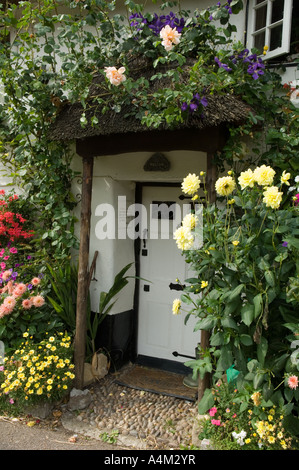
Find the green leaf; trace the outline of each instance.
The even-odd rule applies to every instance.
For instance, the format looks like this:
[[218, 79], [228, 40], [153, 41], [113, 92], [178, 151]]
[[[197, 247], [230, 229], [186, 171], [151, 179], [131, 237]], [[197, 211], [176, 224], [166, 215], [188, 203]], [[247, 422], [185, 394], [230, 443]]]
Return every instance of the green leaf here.
[[260, 388], [266, 376], [262, 373], [256, 373], [253, 380], [253, 385], [255, 389], [256, 389]]
[[202, 398], [199, 402], [198, 407], [198, 413], [201, 415], [205, 414], [213, 405], [214, 403], [214, 396], [211, 389], [206, 389]]
[[208, 316], [210, 317], [207, 317], [198, 321], [195, 326], [194, 331], [203, 330], [210, 330], [214, 327], [216, 323], [216, 319], [212, 317]]
[[246, 326], [250, 326], [254, 318], [254, 305], [249, 304], [245, 304], [241, 309], [241, 317], [243, 322]]
[[253, 300], [254, 308], [254, 317], [255, 319], [259, 316], [262, 311], [262, 307], [263, 303], [262, 294], [259, 294], [255, 296]]
[[181, 298], [181, 301], [188, 305], [190, 305], [192, 302], [191, 298], [187, 295], [186, 294], [182, 294], [180, 298]]
[[246, 346], [251, 346], [253, 343], [252, 337], [250, 335], [246, 334], [242, 334], [241, 333], [240, 338], [241, 343], [245, 345]]
[[242, 403], [241, 402], [240, 409], [240, 413], [244, 412], [248, 407], [248, 403], [246, 401]]
[[223, 333], [221, 332], [217, 332], [217, 333], [211, 336], [210, 341], [210, 345], [213, 346], [219, 346], [223, 344]]
[[262, 366], [264, 365], [265, 359], [268, 349], [268, 342], [266, 338], [262, 336], [260, 339], [260, 342], [257, 347], [257, 356], [259, 361]]
[[224, 317], [221, 319], [221, 323], [224, 328], [231, 328], [237, 330], [238, 330], [238, 327], [235, 321], [234, 321], [232, 317], [226, 316], [228, 317]]
[[284, 238], [284, 241], [289, 242], [287, 243], [297, 249], [299, 249], [299, 240], [298, 238], [290, 237], [286, 237], [288, 238]]
[[234, 289], [230, 293], [228, 297], [227, 296], [227, 301], [231, 301], [241, 294], [242, 291], [244, 287], [244, 284], [240, 284]]
[[275, 277], [273, 272], [271, 271], [266, 271], [265, 273], [265, 277], [267, 284], [271, 286], [272, 287], [276, 286], [275, 285]]

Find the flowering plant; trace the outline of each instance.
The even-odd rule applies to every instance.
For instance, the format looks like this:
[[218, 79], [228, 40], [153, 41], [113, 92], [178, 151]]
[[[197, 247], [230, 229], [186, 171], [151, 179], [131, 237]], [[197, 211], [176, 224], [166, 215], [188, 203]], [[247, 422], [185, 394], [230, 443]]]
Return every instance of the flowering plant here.
[[43, 273], [34, 277], [28, 282], [22, 282], [17, 280], [19, 274], [11, 269], [9, 269], [0, 274], [0, 339], [4, 342], [7, 349], [12, 349], [17, 346], [22, 339], [22, 335], [27, 329], [39, 339], [45, 330], [49, 330], [61, 327], [61, 322], [45, 303], [45, 295], [48, 291], [47, 283], [44, 279]]
[[209, 409], [200, 434], [200, 438], [208, 438], [212, 440], [214, 445], [219, 449], [254, 450], [286, 450], [292, 448], [294, 442], [289, 432], [286, 430], [284, 421], [286, 412], [283, 406], [277, 406], [270, 401], [265, 400], [260, 390], [256, 391], [248, 386], [244, 389], [240, 390], [236, 388], [234, 384], [218, 381], [212, 391], [212, 405]]
[[202, 220], [201, 233], [203, 242], [196, 247], [197, 231], [184, 219], [182, 226], [173, 234], [178, 246], [194, 273], [194, 277], [179, 281], [184, 286], [184, 292], [174, 305], [174, 313], [180, 313], [185, 303], [188, 307], [187, 320], [190, 315], [195, 315], [198, 319], [195, 330], [210, 330], [210, 347], [197, 359], [186, 364], [202, 377], [208, 372], [213, 372], [214, 379], [218, 379], [233, 365], [240, 374], [237, 380], [251, 383], [254, 388], [263, 387], [263, 392], [267, 399], [274, 395], [279, 402], [281, 398], [290, 404], [290, 410], [298, 407], [299, 392], [295, 388], [291, 390], [285, 379], [290, 375], [299, 376], [299, 360], [294, 356], [298, 332], [298, 299], [288, 299], [288, 292], [293, 279], [298, 279], [298, 207], [289, 195], [287, 189], [292, 178], [291, 174], [284, 172], [279, 176], [271, 166], [262, 165], [253, 169], [248, 169], [237, 175], [230, 171], [216, 181], [215, 190], [218, 197], [216, 203], [210, 203], [207, 194], [204, 171], [200, 174], [204, 180], [200, 189], [200, 179], [196, 174], [186, 176], [182, 184], [182, 190], [196, 201], [202, 190], [207, 203], [201, 208], [202, 218], [198, 216], [200, 211], [195, 207], [194, 219]]
[[23, 335], [23, 341], [19, 348], [11, 355], [5, 356], [4, 365], [0, 366], [0, 407], [8, 409], [12, 415], [14, 408], [19, 408], [27, 404], [34, 404], [44, 401], [53, 401], [59, 399], [66, 393], [74, 378], [70, 337], [66, 334], [61, 333], [51, 336], [44, 332], [46, 338], [39, 342], [35, 342], [32, 336], [26, 331]]
[[28, 222], [20, 213], [12, 211], [13, 207], [12, 206], [14, 201], [18, 201], [19, 197], [17, 194], [6, 195], [5, 190], [0, 190], [0, 194], [2, 197], [0, 200], [0, 239], [1, 245], [11, 242], [22, 240], [23, 241], [33, 237], [34, 231], [27, 228]]

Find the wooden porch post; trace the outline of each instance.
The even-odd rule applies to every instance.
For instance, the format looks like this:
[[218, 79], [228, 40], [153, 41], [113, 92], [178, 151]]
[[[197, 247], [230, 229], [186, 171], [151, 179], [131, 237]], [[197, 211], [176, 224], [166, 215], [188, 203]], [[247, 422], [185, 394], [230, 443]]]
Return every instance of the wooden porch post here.
[[86, 336], [86, 318], [89, 282], [89, 252], [90, 230], [91, 208], [92, 189], [93, 167], [93, 158], [87, 157], [83, 157], [83, 175], [82, 188], [81, 211], [80, 234], [79, 264], [78, 271], [77, 307], [76, 312], [76, 328], [74, 346], [75, 383], [76, 389], [82, 389], [84, 382], [84, 366], [85, 358]]
[[[212, 203], [216, 201], [216, 197], [215, 184], [217, 177], [217, 168], [213, 161], [213, 155], [209, 153], [207, 155], [207, 175], [206, 180], [207, 184], [208, 196], [209, 203]], [[204, 392], [210, 385], [210, 373], [206, 373], [203, 379], [199, 379], [198, 394], [198, 401], [200, 401], [203, 396]], [[209, 346], [210, 331], [202, 330], [201, 333], [201, 349], [207, 349]]]

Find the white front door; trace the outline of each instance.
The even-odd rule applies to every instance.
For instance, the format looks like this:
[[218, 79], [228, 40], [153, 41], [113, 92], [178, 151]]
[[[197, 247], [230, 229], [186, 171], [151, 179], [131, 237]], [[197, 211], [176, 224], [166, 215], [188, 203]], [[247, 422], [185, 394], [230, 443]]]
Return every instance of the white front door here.
[[196, 345], [200, 342], [200, 332], [194, 332], [195, 318], [191, 315], [186, 325], [184, 324], [185, 314], [173, 315], [172, 310], [173, 299], [179, 298], [182, 292], [171, 289], [171, 284], [176, 284], [176, 278], [183, 284], [187, 277], [191, 277], [191, 273], [187, 274], [187, 265], [173, 238], [173, 232], [180, 224], [188, 201], [179, 199], [182, 194], [180, 187], [158, 186], [143, 186], [142, 203], [146, 210], [142, 213], [147, 220], [142, 222], [142, 233], [144, 240], [141, 240], [140, 267], [140, 281], [137, 349], [138, 355], [148, 356], [182, 362], [186, 362], [186, 357], [174, 356], [172, 352], [176, 351], [180, 354], [194, 357]]

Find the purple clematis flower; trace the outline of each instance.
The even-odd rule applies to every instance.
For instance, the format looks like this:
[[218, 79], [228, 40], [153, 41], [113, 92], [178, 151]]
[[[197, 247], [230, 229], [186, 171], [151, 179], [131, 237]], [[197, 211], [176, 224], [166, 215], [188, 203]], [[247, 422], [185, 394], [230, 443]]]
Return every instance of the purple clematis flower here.
[[200, 93], [195, 93], [189, 105], [185, 102], [181, 105], [181, 109], [183, 112], [188, 110], [189, 108], [189, 112], [192, 113], [196, 111], [200, 105], [204, 107], [205, 107], [208, 105], [208, 101], [206, 97], [204, 96], [202, 97], [198, 94]]
[[219, 57], [215, 57], [214, 59], [217, 64], [218, 64], [219, 68], [224, 68], [227, 72], [228, 70], [228, 72], [232, 70], [228, 65], [221, 62], [218, 58]]

